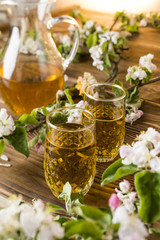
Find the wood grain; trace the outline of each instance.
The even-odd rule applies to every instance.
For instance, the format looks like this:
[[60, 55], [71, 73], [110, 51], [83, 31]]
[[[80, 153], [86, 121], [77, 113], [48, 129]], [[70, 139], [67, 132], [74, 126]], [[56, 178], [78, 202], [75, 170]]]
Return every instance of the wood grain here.
[[[9, 146], [6, 146], [5, 154], [9, 157], [12, 168], [0, 168], [0, 193], [5, 196], [9, 196], [12, 194], [21, 194], [25, 200], [30, 202], [34, 198], [40, 198], [46, 202], [51, 202], [59, 205], [63, 205], [63, 202], [54, 197], [51, 192], [45, 181], [43, 169], [43, 154], [37, 154], [33, 148], [31, 151], [30, 157], [28, 159], [18, 153]], [[158, 66], [155, 76], [160, 75], [160, 30], [156, 30], [152, 28], [141, 28], [140, 33], [133, 36], [129, 42], [129, 50], [124, 54], [129, 58], [126, 60], [121, 60], [117, 77], [117, 79], [123, 81], [123, 82], [127, 88], [128, 84], [125, 81], [126, 72], [128, 67], [137, 64], [139, 60], [139, 57], [150, 53], [154, 54], [154, 58], [153, 62]], [[148, 127], [152, 127], [160, 131], [160, 82], [156, 82], [156, 83], [145, 86], [140, 89], [140, 95], [143, 100], [142, 109], [144, 111], [144, 115], [132, 125], [126, 123], [126, 130], [125, 143], [131, 143], [140, 132], [140, 131], [147, 130]], [[85, 203], [93, 206], [102, 207], [106, 207], [109, 196], [113, 192], [115, 187], [118, 187], [118, 181], [103, 187], [100, 186], [101, 181], [101, 177], [104, 171], [111, 163], [97, 163], [97, 171], [94, 183], [89, 192], [85, 197]], [[82, 76], [84, 72], [89, 72], [97, 78], [99, 82], [106, 80], [106, 75], [93, 67], [91, 59], [87, 61], [76, 64], [71, 63], [66, 72], [69, 78], [68, 85], [72, 85], [76, 80], [78, 76]], [[110, 26], [113, 15], [109, 14], [105, 14], [87, 11], [83, 11], [85, 16], [96, 21], [101, 24]], [[133, 184], [134, 180], [134, 176], [128, 176], [127, 178]], [[0, 100], [0, 107], [4, 106], [3, 100]], [[152, 240], [156, 239], [155, 237], [151, 237]]]

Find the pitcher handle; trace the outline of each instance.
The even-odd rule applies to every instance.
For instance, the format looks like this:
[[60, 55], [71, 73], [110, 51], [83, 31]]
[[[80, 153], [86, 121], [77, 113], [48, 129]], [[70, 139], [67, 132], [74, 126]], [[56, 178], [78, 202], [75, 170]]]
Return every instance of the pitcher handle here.
[[65, 16], [60, 16], [52, 18], [50, 18], [47, 22], [47, 29], [49, 29], [49, 30], [55, 25], [61, 22], [66, 22], [71, 24], [75, 26], [74, 42], [71, 50], [67, 57], [63, 60], [63, 67], [65, 71], [66, 69], [70, 63], [74, 58], [76, 54], [79, 44], [79, 26], [76, 20], [73, 18], [69, 16], [67, 16], [63, 15]]

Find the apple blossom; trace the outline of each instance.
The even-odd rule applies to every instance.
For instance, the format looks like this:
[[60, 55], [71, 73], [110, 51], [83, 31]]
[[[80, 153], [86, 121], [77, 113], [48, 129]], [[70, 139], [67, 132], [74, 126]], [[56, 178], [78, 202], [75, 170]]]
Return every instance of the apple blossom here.
[[12, 134], [16, 127], [15, 127], [13, 118], [10, 115], [9, 117], [5, 108], [1, 108], [0, 113], [0, 137], [6, 136]]
[[146, 132], [142, 132], [137, 138], [137, 140], [144, 140], [149, 141], [153, 143], [153, 144], [155, 148], [160, 141], [160, 133], [153, 128], [149, 127]]
[[120, 190], [123, 192], [121, 193], [126, 193], [131, 189], [131, 185], [127, 180], [123, 180], [123, 182], [120, 182], [119, 184]]
[[121, 223], [122, 222], [126, 222], [128, 220], [129, 216], [129, 214], [128, 214], [126, 209], [125, 207], [121, 205], [120, 207], [119, 205], [118, 209], [117, 207], [113, 213], [113, 218], [112, 220], [113, 224]]
[[122, 145], [120, 148], [120, 157], [123, 158], [127, 157], [127, 156], [131, 153], [132, 147], [128, 145]]
[[148, 54], [144, 56], [140, 57], [139, 61], [139, 65], [144, 68], [145, 68], [149, 69], [147, 70], [152, 73], [153, 71], [157, 69], [156, 65], [151, 62], [152, 58], [153, 60], [154, 55], [149, 53], [150, 54]]
[[[137, 215], [132, 215], [120, 222], [120, 227], [118, 231], [118, 235], [120, 240], [134, 240], [132, 239], [141, 240], [145, 240], [148, 235], [148, 233], [147, 229], [144, 224], [138, 217]], [[123, 217], [122, 218], [123, 220]]]
[[121, 203], [116, 193], [112, 193], [108, 201], [108, 203], [111, 209], [115, 209], [120, 206]]
[[84, 107], [88, 106], [88, 102], [86, 101], [80, 100], [76, 105], [76, 107], [82, 108], [86, 108]]
[[84, 72], [84, 76], [82, 77], [78, 77], [76, 88], [81, 92], [79, 93], [80, 95], [84, 94], [84, 92], [87, 86], [91, 84], [97, 83], [97, 81], [90, 73], [86, 72]]
[[140, 22], [140, 26], [142, 27], [146, 27], [148, 23], [147, 19], [145, 18], [143, 18]]
[[149, 165], [152, 171], [153, 170], [155, 172], [160, 172], [160, 157], [157, 156], [153, 158], [149, 161]]
[[134, 107], [132, 112], [130, 114], [126, 114], [125, 121], [125, 122], [130, 123], [131, 123], [131, 124], [142, 116], [143, 116], [143, 111], [142, 110], [138, 110], [138, 108], [136, 107]]

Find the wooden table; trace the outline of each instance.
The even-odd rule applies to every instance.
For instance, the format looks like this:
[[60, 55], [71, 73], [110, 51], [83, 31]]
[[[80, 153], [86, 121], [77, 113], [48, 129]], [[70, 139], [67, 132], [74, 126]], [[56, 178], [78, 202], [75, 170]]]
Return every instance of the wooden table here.
[[[33, 148], [31, 151], [30, 157], [28, 159], [15, 151], [10, 146], [6, 146], [5, 153], [9, 158], [12, 168], [6, 168], [0, 167], [0, 195], [9, 196], [12, 194], [21, 194], [25, 200], [30, 202], [34, 198], [40, 198], [46, 202], [49, 202], [60, 205], [64, 203], [53, 196], [45, 181], [43, 167], [43, 154], [37, 154]], [[125, 77], [127, 68], [138, 63], [140, 57], [149, 53], [155, 54], [153, 62], [157, 65], [157, 70], [154, 76], [158, 76], [160, 73], [160, 29], [156, 30], [152, 28], [141, 28], [140, 33], [133, 36], [133, 37], [129, 42], [129, 50], [125, 54], [129, 59], [120, 61], [117, 79], [123, 81], [126, 87]], [[144, 111], [144, 115], [132, 125], [130, 124], [126, 124], [126, 130], [125, 143], [131, 143], [138, 134], [143, 130], [147, 130], [148, 127], [152, 127], [159, 131], [160, 131], [160, 81], [152, 84], [145, 86], [140, 89], [140, 95], [143, 100], [142, 109]], [[118, 181], [115, 182], [103, 187], [100, 186], [102, 174], [110, 163], [102, 163], [104, 164], [97, 163], [97, 171], [94, 183], [89, 192], [85, 197], [85, 203], [97, 207], [106, 207], [110, 194], [114, 192], [114, 188], [118, 186]], [[84, 72], [89, 72], [96, 77], [98, 81], [103, 81], [106, 79], [106, 75], [102, 72], [98, 71], [96, 68], [92, 67], [92, 60], [87, 60], [89, 61], [76, 64], [70, 64], [66, 72], [69, 78], [69, 85], [75, 82], [78, 76], [82, 76]], [[97, 12], [84, 11], [85, 17], [92, 19], [103, 25], [111, 26], [113, 15], [96, 13]], [[0, 98], [0, 107], [4, 106], [4, 102]], [[133, 176], [126, 177], [131, 181], [133, 185]], [[2, 36], [3, 38], [5, 35], [5, 31]], [[153, 237], [150, 239], [157, 239]], [[33, 135], [28, 137], [33, 137]]]

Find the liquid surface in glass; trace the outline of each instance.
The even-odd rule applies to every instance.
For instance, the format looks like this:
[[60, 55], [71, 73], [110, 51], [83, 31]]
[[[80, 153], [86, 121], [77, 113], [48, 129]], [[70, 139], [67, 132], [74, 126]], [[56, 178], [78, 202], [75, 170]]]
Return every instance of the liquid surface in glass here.
[[[57, 131], [53, 129], [49, 129], [46, 136], [45, 151], [45, 156], [44, 167], [46, 180], [51, 190], [56, 197], [62, 192], [64, 184], [68, 181], [72, 187], [72, 192], [75, 193], [82, 191], [84, 195], [87, 193], [93, 182], [95, 174], [96, 168], [95, 143], [93, 133], [88, 129], [78, 132], [69, 132]], [[79, 124], [71, 123], [67, 123], [60, 126], [61, 130], [63, 128], [69, 130], [77, 130], [82, 128], [83, 126]]]
[[17, 64], [13, 73], [10, 80], [5, 79], [3, 75], [3, 67], [0, 67], [0, 91], [3, 98], [5, 102], [8, 106], [15, 114], [19, 116], [25, 113], [29, 113], [35, 108], [43, 106], [47, 106], [49, 104], [54, 102], [56, 97], [56, 92], [60, 89], [62, 90], [64, 86], [64, 77], [63, 73], [58, 68], [53, 65], [49, 63], [41, 62], [22, 62]]

